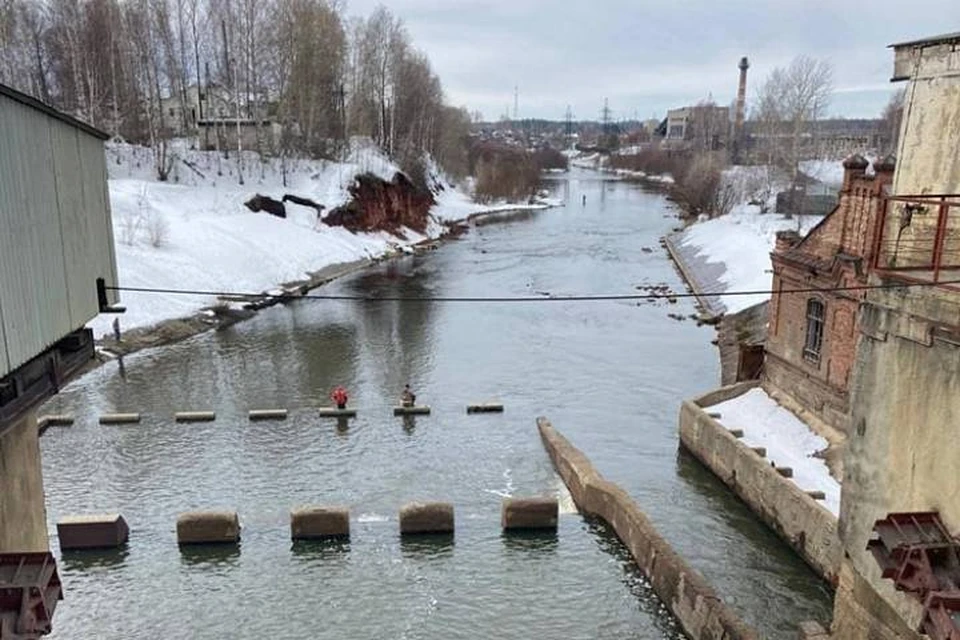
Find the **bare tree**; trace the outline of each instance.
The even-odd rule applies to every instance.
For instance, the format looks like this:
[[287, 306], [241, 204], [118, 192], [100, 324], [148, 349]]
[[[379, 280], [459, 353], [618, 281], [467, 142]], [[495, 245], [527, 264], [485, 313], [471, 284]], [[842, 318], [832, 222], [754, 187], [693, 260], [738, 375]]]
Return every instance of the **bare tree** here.
[[882, 125], [881, 133], [883, 141], [882, 153], [886, 154], [895, 153], [897, 149], [899, 140], [905, 100], [905, 90], [901, 88], [892, 94], [881, 115]]
[[774, 69], [760, 87], [755, 112], [762, 133], [765, 137], [766, 151], [771, 163], [783, 164], [796, 181], [799, 171], [799, 163], [802, 158], [804, 138], [812, 135], [816, 122], [826, 112], [832, 92], [832, 67], [829, 62], [799, 55], [788, 67]]

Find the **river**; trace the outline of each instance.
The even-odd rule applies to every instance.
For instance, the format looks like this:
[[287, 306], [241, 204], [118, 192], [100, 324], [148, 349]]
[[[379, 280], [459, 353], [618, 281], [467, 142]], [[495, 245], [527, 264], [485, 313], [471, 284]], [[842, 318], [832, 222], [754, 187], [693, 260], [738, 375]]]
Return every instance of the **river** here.
[[[542, 414], [590, 457], [603, 475], [627, 488], [662, 532], [743, 617], [771, 638], [793, 638], [799, 620], [829, 620], [832, 597], [828, 588], [724, 487], [678, 448], [677, 419], [680, 400], [716, 387], [718, 367], [712, 329], [668, 318], [668, 313], [695, 314], [691, 300], [677, 302], [498, 303], [305, 301], [270, 309], [237, 326], [127, 358], [123, 377], [113, 362], [69, 385], [45, 410], [77, 415], [73, 428], [50, 428], [41, 442], [49, 524], [66, 514], [121, 511], [131, 525], [130, 545], [118, 553], [57, 554], [66, 594], [56, 613], [54, 638], [530, 638], [674, 638], [682, 636], [620, 544], [602, 525], [565, 512], [556, 536], [501, 537], [498, 512], [502, 496], [564, 491], [539, 441], [534, 419]], [[664, 197], [639, 186], [576, 171], [546, 182], [569, 205], [549, 210], [495, 216], [430, 254], [389, 262], [329, 285], [320, 292], [372, 296], [510, 296], [629, 292], [646, 283], [683, 287], [657, 240], [677, 223]], [[174, 535], [177, 513], [198, 508], [235, 508], [244, 527], [239, 551], [179, 552]], [[350, 543], [290, 545], [289, 508], [303, 504], [350, 505], [353, 531]], [[457, 532], [453, 540], [400, 543], [396, 511], [412, 500], [448, 500], [456, 505]], [[346, 386], [360, 415], [344, 429], [315, 415], [336, 383]], [[407, 425], [390, 412], [405, 382], [434, 413]], [[139, 426], [100, 426], [96, 416], [107, 411], [140, 411], [145, 418]], [[290, 408], [286, 422], [248, 423], [248, 408]], [[213, 423], [175, 424], [171, 415], [179, 410], [217, 410]], [[503, 415], [467, 416], [466, 403], [496, 399], [507, 406]]]

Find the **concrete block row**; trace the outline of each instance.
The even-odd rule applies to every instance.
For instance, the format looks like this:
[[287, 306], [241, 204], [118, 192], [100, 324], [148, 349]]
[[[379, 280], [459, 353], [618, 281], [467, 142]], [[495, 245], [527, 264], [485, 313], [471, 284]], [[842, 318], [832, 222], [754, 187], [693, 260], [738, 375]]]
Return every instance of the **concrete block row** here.
[[[139, 412], [102, 414], [99, 419], [100, 424], [112, 425], [140, 423], [142, 417]], [[183, 411], [174, 413], [174, 421], [183, 423], [198, 422], [207, 422], [216, 420], [216, 413], [212, 411]], [[259, 409], [248, 411], [248, 419], [252, 421], [285, 420], [288, 416], [288, 409]], [[348, 408], [344, 409], [326, 407], [318, 409], [319, 418], [356, 418], [358, 414], [357, 409]], [[503, 404], [472, 404], [467, 406], [467, 414], [488, 413], [501, 413], [505, 410]], [[430, 415], [433, 410], [428, 406], [415, 406], [413, 407], [395, 407], [393, 411], [395, 416]], [[72, 424], [74, 420], [72, 416], [46, 416], [42, 421], [43, 427], [52, 426], [64, 426]]]
[[[128, 541], [129, 528], [122, 515], [118, 514], [66, 516], [56, 523], [61, 550], [70, 550], [120, 547]], [[234, 544], [239, 543], [241, 528], [237, 512], [229, 510], [188, 512], [180, 515], [176, 522], [178, 545], [211, 544]], [[292, 510], [290, 514], [291, 540], [349, 539], [351, 533], [349, 508], [343, 507], [303, 506]], [[510, 498], [502, 501], [501, 524], [505, 532], [523, 530], [557, 530], [559, 508], [557, 497], [539, 497], [535, 498]], [[399, 513], [399, 531], [402, 536], [453, 534], [455, 530], [454, 505], [442, 502], [415, 502], [403, 506]]]

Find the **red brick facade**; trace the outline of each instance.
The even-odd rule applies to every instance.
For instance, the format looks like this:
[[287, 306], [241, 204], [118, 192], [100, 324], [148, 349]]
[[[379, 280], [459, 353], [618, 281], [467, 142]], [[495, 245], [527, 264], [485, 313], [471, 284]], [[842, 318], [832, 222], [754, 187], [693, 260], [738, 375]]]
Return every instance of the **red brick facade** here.
[[765, 359], [764, 383], [790, 395], [829, 424], [846, 432], [849, 412], [849, 380], [859, 334], [857, 316], [865, 291], [789, 292], [810, 289], [829, 289], [865, 285], [872, 260], [878, 222], [893, 175], [894, 162], [889, 158], [874, 164], [875, 175], [866, 175], [868, 162], [859, 155], [844, 161], [844, 182], [837, 208], [803, 238], [792, 232], [778, 233], [777, 246], [772, 256], [774, 276]]

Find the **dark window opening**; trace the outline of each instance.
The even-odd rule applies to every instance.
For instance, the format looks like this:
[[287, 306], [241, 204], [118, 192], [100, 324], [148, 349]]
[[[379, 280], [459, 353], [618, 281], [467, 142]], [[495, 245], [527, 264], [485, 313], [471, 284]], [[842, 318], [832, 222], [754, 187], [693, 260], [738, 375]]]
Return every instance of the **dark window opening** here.
[[806, 320], [807, 318], [806, 339], [804, 349], [804, 358], [811, 362], [818, 363], [820, 360], [823, 336], [823, 332], [825, 309], [822, 301], [814, 299], [808, 300]]

